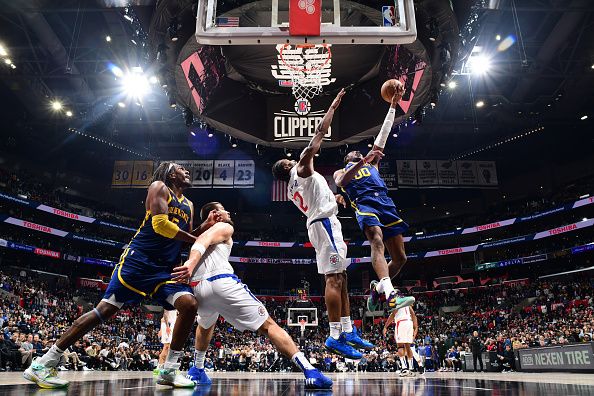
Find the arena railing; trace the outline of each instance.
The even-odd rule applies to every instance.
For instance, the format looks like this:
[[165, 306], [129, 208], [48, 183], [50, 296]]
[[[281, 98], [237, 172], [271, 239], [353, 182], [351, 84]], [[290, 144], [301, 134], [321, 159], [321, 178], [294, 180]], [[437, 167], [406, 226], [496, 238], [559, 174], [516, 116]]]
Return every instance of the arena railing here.
[[[585, 198], [570, 202], [550, 209], [525, 216], [521, 216], [480, 225], [464, 228], [459, 227], [451, 231], [420, 235], [408, 236], [404, 238], [405, 242], [423, 241], [428, 240], [459, 235], [464, 235], [484, 232], [534, 220], [560, 213], [570, 211], [594, 203], [594, 197], [590, 197]], [[0, 192], [0, 198], [15, 203], [26, 206], [52, 214], [74, 220], [134, 232], [137, 230], [124, 225], [108, 222], [91, 217], [84, 216], [48, 206], [34, 201]], [[309, 243], [290, 242], [242, 241], [236, 241], [236, 245], [245, 246], [268, 247], [279, 247], [287, 248], [294, 247], [312, 247]], [[369, 245], [369, 241], [349, 241], [349, 246], [365, 246]]]

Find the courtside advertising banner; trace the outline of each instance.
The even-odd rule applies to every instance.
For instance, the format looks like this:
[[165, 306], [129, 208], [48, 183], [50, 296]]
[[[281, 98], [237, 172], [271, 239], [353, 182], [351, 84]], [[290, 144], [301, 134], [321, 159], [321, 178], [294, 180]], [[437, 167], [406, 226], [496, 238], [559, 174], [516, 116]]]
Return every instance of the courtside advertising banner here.
[[593, 343], [582, 343], [567, 345], [550, 347], [519, 349], [519, 362], [522, 371], [594, 371], [594, 364]]

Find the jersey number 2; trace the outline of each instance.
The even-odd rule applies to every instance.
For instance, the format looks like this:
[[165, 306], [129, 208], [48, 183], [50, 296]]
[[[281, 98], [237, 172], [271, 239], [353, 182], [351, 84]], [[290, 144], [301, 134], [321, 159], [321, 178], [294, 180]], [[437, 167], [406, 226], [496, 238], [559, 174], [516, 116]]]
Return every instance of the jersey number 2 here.
[[293, 196], [293, 200], [298, 201], [300, 209], [304, 211], [305, 213], [308, 209], [308, 206], [304, 206], [304, 202], [303, 198], [299, 192], [295, 192]]

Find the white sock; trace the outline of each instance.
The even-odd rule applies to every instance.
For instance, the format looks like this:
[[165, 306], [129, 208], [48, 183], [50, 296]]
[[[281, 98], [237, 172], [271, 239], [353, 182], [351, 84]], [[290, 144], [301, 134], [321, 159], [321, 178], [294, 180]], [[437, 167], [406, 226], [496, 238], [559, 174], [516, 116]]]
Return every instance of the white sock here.
[[417, 362], [420, 365], [418, 366], [422, 366], [422, 360], [420, 356], [417, 352], [413, 351], [413, 357]]
[[403, 357], [399, 357], [399, 358], [401, 365], [401, 369], [406, 369], [406, 359]]
[[381, 293], [382, 291], [385, 293], [385, 297], [388, 298], [389, 297], [391, 292], [395, 290], [393, 286], [389, 277], [385, 277], [380, 280], [378, 285], [377, 287], [377, 291]]
[[408, 360], [408, 366], [410, 370], [413, 370], [414, 369], [414, 365], [413, 360], [414, 359], [410, 358]]
[[299, 351], [292, 356], [292, 360], [302, 371], [315, 369], [304, 355], [303, 352]]
[[340, 320], [341, 325], [342, 329], [343, 332], [350, 333], [353, 331], [353, 328], [350, 316], [346, 316], [348, 317], [341, 317]]
[[166, 360], [163, 366], [164, 369], [168, 369], [175, 368], [175, 367], [178, 363], [179, 359], [181, 356], [183, 352], [181, 351], [175, 351], [171, 349], [169, 349], [168, 356], [167, 354]]
[[59, 348], [54, 343], [49, 351], [44, 354], [41, 358], [37, 362], [47, 367], [56, 367], [58, 364], [64, 352], [64, 351]]
[[204, 363], [205, 359], [206, 351], [203, 351], [195, 350], [194, 355], [194, 366], [199, 369], [204, 369]]
[[330, 331], [330, 337], [337, 339], [339, 338], [342, 330], [342, 327], [341, 322], [331, 322], [329, 323]]

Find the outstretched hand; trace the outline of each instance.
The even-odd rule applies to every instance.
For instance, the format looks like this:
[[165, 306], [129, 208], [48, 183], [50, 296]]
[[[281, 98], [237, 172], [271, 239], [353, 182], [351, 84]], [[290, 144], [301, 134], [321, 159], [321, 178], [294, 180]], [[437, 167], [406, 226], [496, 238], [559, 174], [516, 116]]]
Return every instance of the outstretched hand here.
[[188, 260], [183, 265], [175, 268], [171, 274], [173, 281], [187, 283], [190, 279], [194, 271], [196, 265], [192, 261]]
[[336, 110], [339, 106], [341, 102], [342, 97], [344, 96], [346, 92], [344, 88], [337, 94], [337, 95], [331, 105], [331, 109]]
[[368, 164], [374, 162], [375, 160], [379, 161], [383, 158], [385, 154], [380, 150], [371, 150], [363, 159], [364, 162]]
[[347, 206], [347, 204], [345, 199], [343, 195], [339, 194], [335, 194], [335, 199], [337, 203], [337, 204], [342, 205], [345, 209]]

